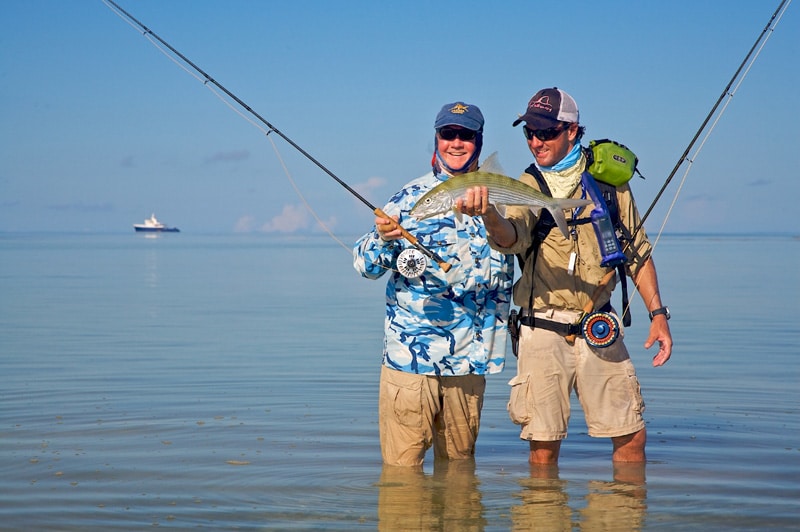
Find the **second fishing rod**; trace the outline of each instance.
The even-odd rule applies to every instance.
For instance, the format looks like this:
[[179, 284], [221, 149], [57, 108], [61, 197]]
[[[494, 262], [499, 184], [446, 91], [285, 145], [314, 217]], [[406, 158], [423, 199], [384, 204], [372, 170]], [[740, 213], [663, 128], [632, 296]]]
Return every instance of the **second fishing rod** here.
[[387, 219], [399, 229], [405, 239], [426, 256], [435, 262], [444, 272], [448, 272], [452, 266], [434, 252], [428, 249], [418, 241], [416, 237], [410, 233], [381, 209], [370, 202], [336, 175], [308, 152], [283, 133], [233, 93], [213, 78], [197, 65], [137, 19], [112, 0], [101, 0], [107, 5], [141, 30], [143, 34], [151, 36], [178, 58], [201, 76], [206, 84], [211, 84], [216, 87], [257, 120], [268, 128], [267, 134], [274, 133], [279, 136], [310, 161], [332, 178], [360, 201], [370, 208], [374, 214]]
[[681, 155], [647, 210], [641, 218], [639, 224], [632, 233], [631, 242], [642, 227], [683, 163], [688, 161], [691, 165], [692, 160], [688, 159], [689, 153], [704, 131], [724, 99], [734, 97], [731, 89], [744, 70], [760, 43], [768, 37], [782, 12], [788, 7], [790, 0], [782, 0], [731, 78], [723, 90], [691, 140]]

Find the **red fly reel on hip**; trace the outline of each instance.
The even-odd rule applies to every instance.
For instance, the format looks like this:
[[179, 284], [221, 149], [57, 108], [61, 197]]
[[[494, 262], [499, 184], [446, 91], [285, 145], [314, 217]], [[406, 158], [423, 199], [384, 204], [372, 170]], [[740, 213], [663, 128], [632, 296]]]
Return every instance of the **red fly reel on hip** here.
[[607, 347], [611, 345], [616, 341], [620, 334], [620, 324], [615, 316], [606, 312], [592, 312], [585, 317], [581, 327], [582, 333], [587, 343], [594, 347]]

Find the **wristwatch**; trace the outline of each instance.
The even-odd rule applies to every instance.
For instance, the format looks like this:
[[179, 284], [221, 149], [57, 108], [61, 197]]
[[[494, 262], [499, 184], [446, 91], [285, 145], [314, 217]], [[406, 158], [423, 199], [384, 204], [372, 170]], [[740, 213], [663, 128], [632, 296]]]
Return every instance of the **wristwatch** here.
[[671, 317], [669, 309], [667, 306], [664, 306], [650, 311], [648, 315], [651, 322], [655, 316], [664, 314], [668, 321]]

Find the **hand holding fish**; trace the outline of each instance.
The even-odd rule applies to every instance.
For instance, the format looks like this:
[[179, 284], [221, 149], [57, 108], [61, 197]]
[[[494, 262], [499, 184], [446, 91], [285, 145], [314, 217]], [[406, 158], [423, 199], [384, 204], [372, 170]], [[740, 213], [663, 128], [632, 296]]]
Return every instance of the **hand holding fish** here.
[[455, 206], [455, 210], [469, 216], [481, 216], [486, 214], [490, 207], [495, 209], [489, 201], [489, 186], [474, 186], [476, 187], [467, 188], [463, 197], [457, 198]]
[[[481, 211], [484, 221], [488, 223], [504, 220], [505, 207], [510, 206], [526, 206], [537, 213], [545, 207], [552, 215], [558, 227], [565, 238], [569, 237], [567, 223], [563, 211], [592, 204], [591, 200], [579, 199], [559, 199], [553, 198], [516, 179], [511, 178], [503, 174], [491, 172], [497, 165], [496, 154], [492, 154], [477, 171], [470, 172], [451, 177], [443, 181], [420, 198], [409, 213], [418, 220], [446, 213], [455, 209], [460, 214], [459, 205], [474, 212]], [[481, 191], [479, 204], [475, 198], [476, 188]], [[472, 190], [472, 200], [467, 200], [467, 190]], [[488, 198], [484, 199], [483, 189], [487, 189]], [[487, 200], [493, 207], [484, 206]]]
[[487, 228], [488, 232], [492, 234], [496, 242], [502, 246], [509, 247], [516, 241], [516, 232], [511, 223], [502, 216], [490, 199], [488, 186], [475, 186], [465, 190], [464, 196], [456, 200], [454, 211], [471, 216], [482, 216], [484, 224]]

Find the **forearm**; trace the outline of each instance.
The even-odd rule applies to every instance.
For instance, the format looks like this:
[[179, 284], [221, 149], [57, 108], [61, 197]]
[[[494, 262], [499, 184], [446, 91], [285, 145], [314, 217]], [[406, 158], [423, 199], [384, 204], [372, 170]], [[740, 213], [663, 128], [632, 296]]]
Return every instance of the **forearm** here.
[[507, 219], [502, 217], [494, 207], [490, 207], [482, 216], [484, 224], [488, 233], [497, 245], [506, 248], [512, 247], [517, 242], [517, 232], [515, 226]]
[[382, 276], [386, 271], [392, 267], [397, 249], [395, 242], [382, 239], [377, 229], [361, 237], [355, 245], [353, 251], [353, 264], [355, 269], [364, 277], [372, 279], [376, 279]]
[[637, 289], [641, 296], [648, 312], [663, 306], [660, 295], [656, 269], [652, 257], [649, 257], [646, 261], [637, 271], [634, 279]]
[[[673, 342], [668, 322], [669, 314], [660, 314], [652, 318], [648, 335], [644, 347], [648, 349], [657, 342], [659, 346], [659, 350], [653, 358], [653, 366], [660, 366], [666, 363], [671, 357]], [[660, 296], [656, 270], [651, 256], [637, 271], [634, 280], [646, 307], [649, 312], [662, 307], [663, 303]]]

